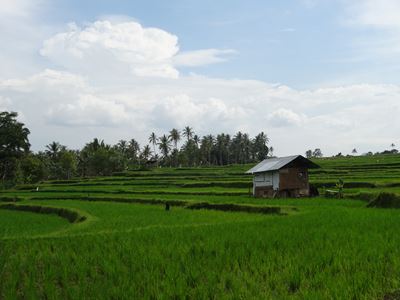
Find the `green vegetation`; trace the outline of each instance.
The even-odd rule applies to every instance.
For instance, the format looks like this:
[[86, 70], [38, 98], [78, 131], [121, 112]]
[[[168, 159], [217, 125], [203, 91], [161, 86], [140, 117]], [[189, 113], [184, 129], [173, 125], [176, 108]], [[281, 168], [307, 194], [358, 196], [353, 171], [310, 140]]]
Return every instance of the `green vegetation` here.
[[[349, 299], [380, 298], [396, 294], [400, 289], [400, 210], [375, 208], [380, 207], [397, 207], [400, 193], [400, 155], [382, 155], [366, 157], [344, 157], [315, 160], [324, 168], [311, 171], [311, 181], [318, 186], [320, 191], [341, 189], [344, 198], [258, 199], [249, 196], [252, 178], [243, 174], [251, 165], [242, 165], [189, 168], [157, 168], [145, 171], [123, 171], [107, 177], [74, 178], [27, 185], [21, 184], [1, 193], [0, 212], [0, 299], [49, 298], [127, 298], [192, 298], [268, 298], [323, 299], [330, 298]], [[340, 178], [344, 184], [337, 186]], [[171, 210], [166, 211], [167, 202]]]
[[[73, 177], [83, 177], [110, 176], [115, 173], [134, 169], [145, 170], [152, 166], [175, 167], [210, 166], [236, 164], [243, 164], [260, 161], [272, 153], [273, 148], [267, 146], [269, 139], [263, 131], [251, 139], [248, 133], [237, 132], [234, 136], [223, 133], [216, 135], [197, 136], [191, 127], [187, 126], [181, 132], [174, 128], [170, 132], [159, 137], [154, 132], [149, 136], [148, 144], [141, 147], [133, 137], [130, 141], [121, 140], [115, 145], [106, 144], [103, 140], [95, 138], [81, 149], [77, 150], [72, 150], [55, 141], [45, 146], [45, 151], [31, 152], [28, 138], [30, 130], [17, 120], [18, 114], [14, 112], [0, 112], [0, 189], [10, 188], [18, 184], [34, 184], [43, 180], [69, 180]], [[181, 136], [185, 136], [185, 140], [179, 148], [178, 146]], [[152, 152], [150, 144], [154, 147]]]

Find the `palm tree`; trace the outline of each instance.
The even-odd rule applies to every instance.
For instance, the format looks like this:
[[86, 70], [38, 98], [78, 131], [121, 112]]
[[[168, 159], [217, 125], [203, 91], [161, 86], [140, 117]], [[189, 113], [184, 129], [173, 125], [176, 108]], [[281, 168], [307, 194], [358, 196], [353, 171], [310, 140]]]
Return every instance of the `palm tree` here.
[[183, 129], [183, 134], [182, 132], [183, 136], [185, 136], [187, 139], [188, 142], [192, 137], [194, 133], [193, 129], [191, 127], [187, 126]]
[[198, 135], [194, 135], [193, 138], [193, 140], [196, 146], [198, 147], [200, 142], [200, 137]]
[[393, 147], [394, 149], [395, 145], [393, 142], [390, 146], [391, 146], [392, 149]]
[[48, 145], [46, 145], [47, 150], [45, 151], [47, 155], [54, 159], [61, 150], [62, 148], [61, 144], [58, 142], [53, 141], [53, 142]]
[[123, 140], [120, 140], [117, 144], [117, 146], [116, 144], [118, 150], [123, 154], [125, 154], [126, 153], [128, 149], [128, 145], [127, 141]]
[[154, 155], [156, 155], [156, 151], [155, 146], [157, 143], [157, 137], [155, 133], [153, 132], [152, 132], [149, 138], [149, 143], [152, 143], [153, 147], [153, 148]]
[[96, 151], [101, 148], [109, 148], [109, 146], [104, 143], [104, 140], [99, 140], [98, 138], [94, 138], [93, 141], [93, 142], [87, 144], [89, 148], [93, 151]]
[[159, 137], [159, 143], [158, 141], [159, 148], [165, 159], [165, 157], [167, 157], [171, 147], [169, 138], [164, 134], [160, 139]]
[[179, 142], [180, 138], [181, 138], [180, 133], [177, 129], [172, 129], [170, 132], [169, 137], [174, 144], [174, 148], [177, 149], [177, 143]]
[[143, 149], [141, 155], [145, 161], [149, 161], [148, 160], [151, 154], [151, 150], [149, 145], [145, 145]]
[[270, 156], [273, 157], [274, 155], [273, 154], [274, 150], [273, 146], [270, 146], [269, 148]]
[[129, 153], [129, 158], [133, 160], [136, 160], [140, 151], [140, 146], [138, 142], [134, 139], [131, 139], [129, 142], [128, 146], [127, 144], [127, 153]]
[[242, 163], [247, 163], [249, 159], [250, 161], [251, 151], [251, 143], [249, 135], [246, 133], [245, 132], [242, 136], [242, 149], [244, 162], [243, 160]]
[[200, 149], [202, 153], [203, 159], [203, 161], [206, 161], [209, 166], [211, 163], [211, 155], [214, 142], [214, 137], [210, 134], [211, 135], [204, 136], [202, 137]]

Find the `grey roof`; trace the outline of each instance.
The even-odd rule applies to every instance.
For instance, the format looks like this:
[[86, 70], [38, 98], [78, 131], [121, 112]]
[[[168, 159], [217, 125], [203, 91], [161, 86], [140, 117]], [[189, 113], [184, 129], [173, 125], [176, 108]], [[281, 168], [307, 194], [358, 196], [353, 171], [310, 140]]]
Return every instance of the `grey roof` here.
[[293, 161], [299, 158], [308, 165], [308, 167], [314, 168], [318, 168], [319, 166], [315, 164], [306, 158], [300, 155], [294, 155], [292, 156], [283, 157], [277, 158], [268, 158], [262, 161], [258, 164], [246, 172], [246, 174], [251, 174], [263, 172], [273, 171], [278, 170], [284, 167]]

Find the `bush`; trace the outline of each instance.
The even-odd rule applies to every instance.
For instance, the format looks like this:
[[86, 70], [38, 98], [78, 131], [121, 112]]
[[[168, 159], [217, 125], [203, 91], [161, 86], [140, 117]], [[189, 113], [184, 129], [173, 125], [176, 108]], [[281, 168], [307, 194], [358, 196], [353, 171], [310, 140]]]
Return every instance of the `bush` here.
[[3, 209], [23, 211], [31, 212], [45, 214], [54, 214], [58, 215], [58, 216], [66, 219], [71, 223], [82, 222], [86, 220], [86, 217], [79, 214], [78, 212], [63, 208], [59, 208], [42, 206], [20, 205], [10, 204], [4, 204], [6, 205], [1, 205], [0, 208]]
[[[376, 188], [376, 186], [374, 183], [368, 182], [345, 182], [343, 186], [343, 188]], [[329, 188], [336, 187], [336, 184], [338, 183], [332, 182], [315, 182], [314, 185], [318, 188]]]
[[376, 193], [366, 192], [360, 192], [355, 194], [349, 195], [348, 196], [348, 197], [353, 199], [360, 200], [364, 201], [369, 202], [375, 199], [376, 197]]
[[338, 191], [330, 190], [326, 190], [324, 196], [327, 198], [338, 198], [339, 193]]
[[23, 185], [18, 185], [14, 188], [17, 190], [35, 190], [37, 186], [38, 185], [26, 184], [21, 184]]
[[0, 196], [0, 202], [15, 202], [23, 200], [20, 197], [16, 196]]
[[396, 194], [392, 193], [385, 192], [381, 192], [375, 199], [368, 203], [367, 207], [386, 208], [400, 208], [400, 196]]
[[257, 206], [246, 205], [232, 204], [215, 204], [209, 203], [203, 202], [205, 203], [196, 203], [188, 205], [186, 208], [191, 209], [201, 209], [218, 210], [225, 211], [246, 212], [250, 213], [271, 214], [280, 214], [281, 212], [281, 208], [279, 207], [269, 206], [270, 207], [265, 206], [261, 207], [261, 206], [257, 207]]

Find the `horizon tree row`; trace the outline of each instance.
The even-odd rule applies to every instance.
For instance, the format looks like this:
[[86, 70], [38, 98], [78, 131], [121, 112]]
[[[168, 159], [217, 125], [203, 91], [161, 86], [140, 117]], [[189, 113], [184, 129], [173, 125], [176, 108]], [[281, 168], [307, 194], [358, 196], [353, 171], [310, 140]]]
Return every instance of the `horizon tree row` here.
[[141, 147], [135, 139], [121, 140], [115, 145], [106, 144], [103, 140], [95, 138], [79, 150], [72, 150], [55, 141], [45, 146], [45, 150], [35, 153], [31, 151], [28, 137], [31, 131], [22, 123], [17, 121], [18, 114], [14, 112], [0, 112], [0, 173], [3, 187], [10, 186], [20, 183], [32, 183], [48, 179], [69, 179], [76, 176], [84, 177], [91, 176], [104, 176], [131, 169], [144, 168], [153, 162], [158, 166], [170, 167], [205, 166], [235, 164], [243, 164], [262, 160], [273, 153], [273, 147], [268, 147], [269, 139], [263, 131], [251, 139], [247, 133], [238, 132], [233, 136], [224, 133], [200, 137], [196, 135], [191, 127], [187, 126], [181, 131], [175, 128], [159, 137], [153, 132], [149, 135], [148, 144]]

